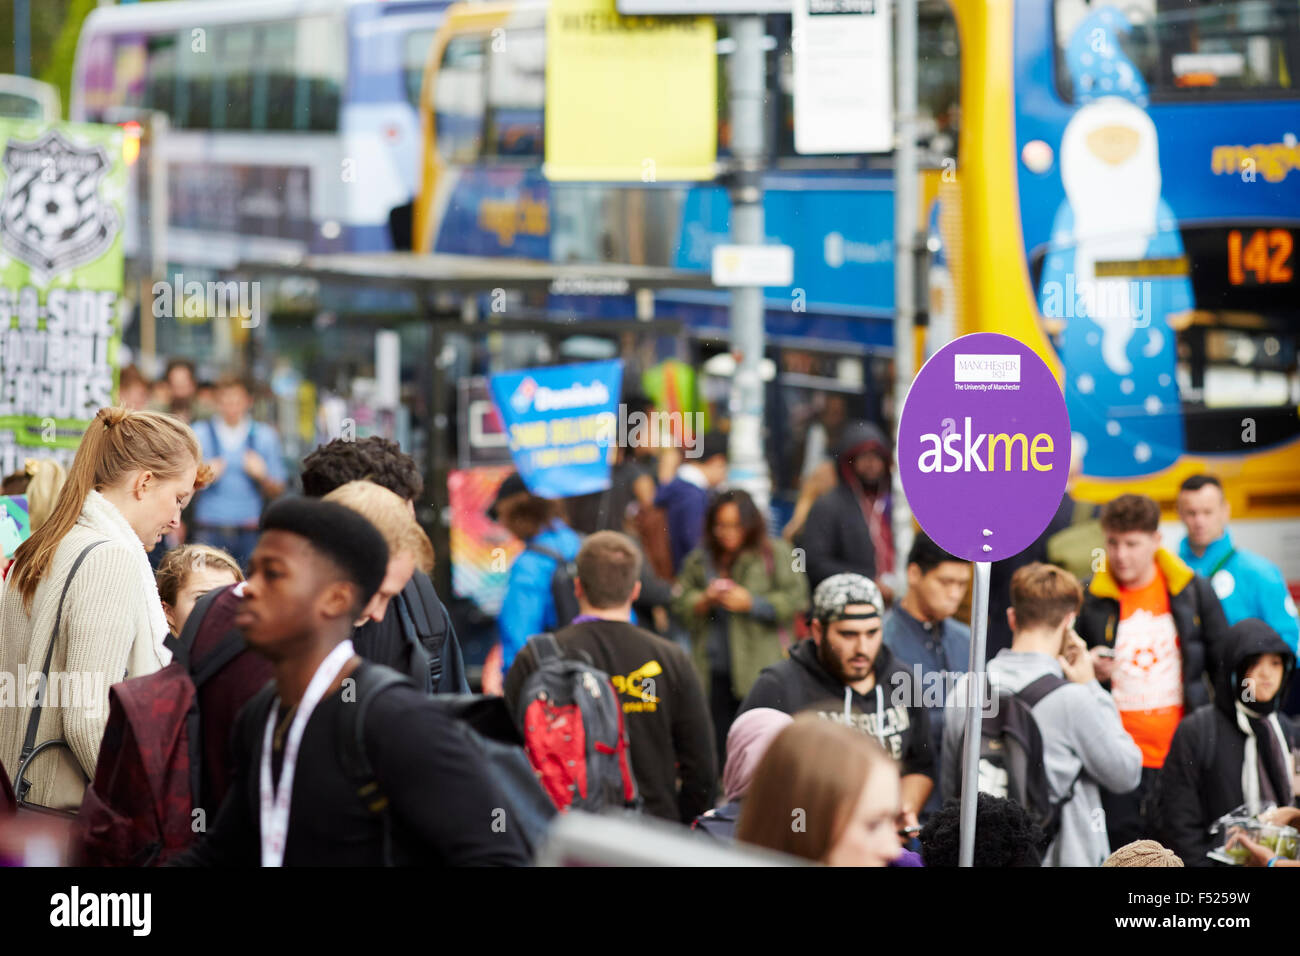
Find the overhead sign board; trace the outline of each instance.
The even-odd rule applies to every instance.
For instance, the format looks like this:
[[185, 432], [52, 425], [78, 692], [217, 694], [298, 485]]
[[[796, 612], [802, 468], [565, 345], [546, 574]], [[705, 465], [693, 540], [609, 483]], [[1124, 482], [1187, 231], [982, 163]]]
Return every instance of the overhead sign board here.
[[794, 94], [794, 136], [796, 152], [803, 154], [877, 153], [893, 149], [893, 89], [889, 0], [794, 0], [792, 27]]
[[783, 245], [744, 245], [722, 244], [714, 247], [712, 254], [712, 277], [714, 284], [721, 287], [746, 286], [775, 287], [792, 285], [793, 281], [793, 248]]

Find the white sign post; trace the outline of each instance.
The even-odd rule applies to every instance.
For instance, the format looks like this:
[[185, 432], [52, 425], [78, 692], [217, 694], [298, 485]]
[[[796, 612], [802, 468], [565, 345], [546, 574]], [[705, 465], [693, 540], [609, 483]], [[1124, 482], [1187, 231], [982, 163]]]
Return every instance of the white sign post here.
[[796, 151], [801, 154], [865, 153], [890, 152], [893, 147], [893, 91], [889, 0], [793, 0], [794, 134]]

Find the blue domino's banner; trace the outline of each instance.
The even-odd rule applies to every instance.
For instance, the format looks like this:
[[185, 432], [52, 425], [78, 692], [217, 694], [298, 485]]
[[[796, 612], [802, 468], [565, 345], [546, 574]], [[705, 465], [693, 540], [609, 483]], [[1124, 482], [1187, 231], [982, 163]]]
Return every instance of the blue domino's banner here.
[[490, 392], [507, 431], [510, 451], [518, 472], [531, 492], [541, 497], [560, 498], [607, 490], [610, 483], [610, 455], [617, 438], [617, 410], [624, 368], [621, 360], [605, 361], [503, 372], [489, 376]]

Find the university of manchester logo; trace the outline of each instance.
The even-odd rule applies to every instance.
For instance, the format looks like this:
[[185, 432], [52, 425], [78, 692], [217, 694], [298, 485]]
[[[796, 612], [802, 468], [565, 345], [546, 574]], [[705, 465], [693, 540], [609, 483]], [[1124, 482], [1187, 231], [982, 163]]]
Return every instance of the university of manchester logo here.
[[66, 139], [59, 130], [50, 130], [33, 142], [9, 141], [2, 160], [7, 177], [0, 218], [4, 250], [28, 265], [39, 283], [53, 275], [89, 263], [101, 256], [111, 244], [121, 224], [113, 205], [100, 198], [99, 186], [111, 163], [103, 146], [80, 147]]

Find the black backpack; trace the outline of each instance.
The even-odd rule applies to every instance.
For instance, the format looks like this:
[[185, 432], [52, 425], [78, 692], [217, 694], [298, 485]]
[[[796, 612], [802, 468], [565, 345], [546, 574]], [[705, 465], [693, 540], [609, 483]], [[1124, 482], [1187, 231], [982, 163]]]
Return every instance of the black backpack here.
[[[1045, 833], [1048, 846], [1056, 839], [1060, 829], [1061, 810], [1073, 797], [1075, 788], [1083, 773], [1082, 767], [1061, 799], [1053, 802], [1045, 766], [1042, 736], [1032, 710], [1041, 700], [1069, 682], [1052, 674], [1046, 674], [1027, 685], [1018, 692], [998, 691], [996, 713], [982, 716], [978, 788], [980, 792], [1011, 799], [1024, 808]], [[985, 676], [985, 694], [990, 695], [993, 689]]]
[[525, 549], [546, 556], [557, 563], [552, 575], [550, 587], [557, 618], [554, 628], [558, 630], [569, 625], [580, 613], [574, 586], [577, 575], [576, 562], [565, 559], [560, 553], [548, 548], [530, 543]]
[[[428, 701], [454, 718], [453, 727], [479, 756], [505, 802], [504, 825], [517, 827], [529, 852], [536, 855], [551, 819], [557, 815], [556, 808], [541, 787], [527, 759], [503, 698], [485, 695], [436, 695]], [[410, 677], [382, 665], [367, 662], [353, 672], [356, 705], [339, 709], [340, 760], [346, 774], [352, 780], [359, 798], [370, 812], [380, 815], [383, 828], [383, 858], [385, 867], [396, 865], [392, 850], [392, 828], [387, 797], [383, 794], [365, 749], [365, 721], [371, 704], [382, 692], [399, 685], [419, 687]]]

